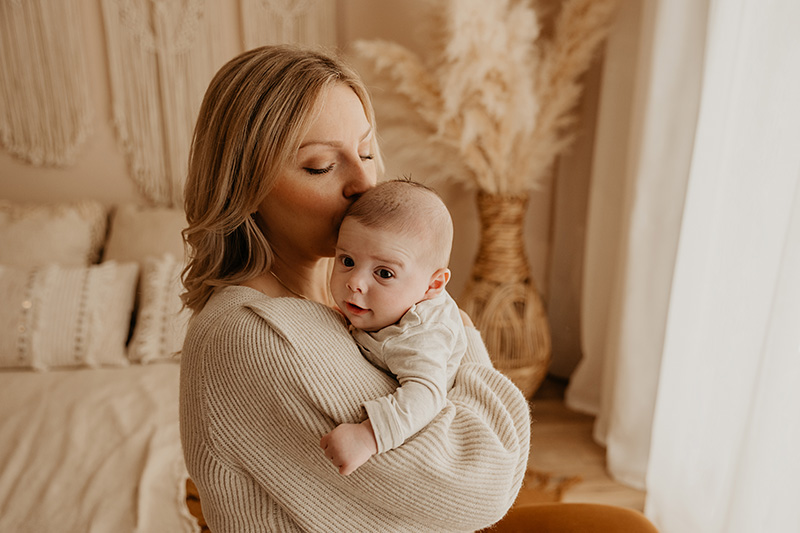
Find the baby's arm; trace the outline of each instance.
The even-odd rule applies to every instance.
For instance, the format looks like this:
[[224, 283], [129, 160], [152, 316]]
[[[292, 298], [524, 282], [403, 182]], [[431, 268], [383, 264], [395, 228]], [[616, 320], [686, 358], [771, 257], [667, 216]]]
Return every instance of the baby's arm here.
[[377, 445], [371, 423], [369, 419], [357, 424], [343, 423], [321, 438], [320, 444], [329, 460], [339, 469], [339, 474], [348, 475], [362, 465], [373, 455], [377, 453]]
[[400, 385], [393, 394], [365, 402], [364, 407], [368, 418], [360, 424], [342, 423], [322, 438], [320, 444], [329, 460], [337, 467], [341, 475], [348, 475], [366, 462], [374, 455], [397, 447], [431, 421], [444, 405], [446, 400], [448, 376], [448, 360], [453, 348], [451, 333], [445, 328], [427, 328], [386, 342], [385, 363], [396, 376]]
[[372, 424], [379, 453], [396, 448], [434, 419], [445, 405], [449, 386], [466, 347], [466, 340], [455, 334], [450, 327], [438, 321], [429, 321], [426, 327], [412, 327], [402, 335], [386, 340], [382, 346], [382, 361], [396, 377], [400, 386], [390, 395], [369, 400], [364, 403], [364, 408]]
[[327, 456], [343, 475], [347, 475], [366, 462], [373, 455], [396, 448], [429, 423], [445, 405], [447, 392], [453, 376], [467, 347], [466, 334], [463, 327], [464, 314], [449, 297], [447, 303], [429, 310], [426, 318], [395, 336], [378, 341], [365, 332], [355, 329], [353, 335], [370, 361], [395, 375], [400, 385], [393, 394], [367, 401], [364, 406], [368, 419], [361, 424], [342, 424], [323, 437], [321, 444]]

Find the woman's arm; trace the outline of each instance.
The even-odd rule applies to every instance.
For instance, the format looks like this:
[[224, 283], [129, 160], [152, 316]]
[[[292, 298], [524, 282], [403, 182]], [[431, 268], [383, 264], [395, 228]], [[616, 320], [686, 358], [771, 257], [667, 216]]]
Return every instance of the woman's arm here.
[[476, 331], [471, 330], [469, 347], [443, 410], [431, 423], [400, 448], [375, 457], [350, 476], [342, 478], [318, 446], [320, 437], [342, 422], [359, 423], [365, 417], [360, 407], [363, 401], [390, 393], [398, 384], [362, 358], [339, 318], [330, 311], [305, 302], [287, 302], [282, 299], [253, 304], [250, 326], [221, 341], [227, 351], [224, 364], [213, 370], [213, 383], [221, 427], [217, 429], [220, 450], [251, 475], [299, 522], [310, 519], [299, 509], [312, 500], [315, 509], [330, 516], [331, 527], [355, 527], [354, 520], [362, 527], [374, 518], [375, 524], [387, 521], [412, 529], [468, 530], [486, 526], [499, 519], [512, 504], [519, 489], [527, 464], [530, 423], [527, 402], [516, 387], [493, 368]]

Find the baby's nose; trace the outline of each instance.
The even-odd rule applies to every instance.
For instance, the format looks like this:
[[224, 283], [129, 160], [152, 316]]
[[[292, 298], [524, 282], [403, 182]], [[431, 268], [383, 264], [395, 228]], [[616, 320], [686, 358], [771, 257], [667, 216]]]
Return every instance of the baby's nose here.
[[350, 276], [346, 284], [349, 290], [353, 292], [363, 292], [364, 284], [361, 276], [355, 274]]

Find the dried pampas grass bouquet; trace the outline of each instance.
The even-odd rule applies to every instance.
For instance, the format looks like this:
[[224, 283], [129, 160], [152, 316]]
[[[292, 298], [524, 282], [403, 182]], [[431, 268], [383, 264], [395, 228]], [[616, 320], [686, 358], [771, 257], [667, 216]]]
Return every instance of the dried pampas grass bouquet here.
[[383, 138], [390, 139], [396, 161], [414, 161], [431, 182], [457, 181], [476, 192], [481, 224], [480, 247], [469, 279], [459, 302], [480, 329], [496, 367], [512, 379], [528, 398], [532, 396], [546, 375], [550, 359], [550, 337], [548, 321], [524, 252], [523, 220], [529, 192], [546, 180], [556, 159], [572, 143], [575, 108], [582, 91], [581, 79], [605, 35], [619, 0], [567, 0], [550, 2], [556, 11], [546, 13], [550, 23], [544, 26], [541, 5], [527, 0], [449, 0], [430, 3], [438, 30], [424, 59], [398, 44], [384, 41], [360, 41], [353, 44], [365, 78], [372, 85]]

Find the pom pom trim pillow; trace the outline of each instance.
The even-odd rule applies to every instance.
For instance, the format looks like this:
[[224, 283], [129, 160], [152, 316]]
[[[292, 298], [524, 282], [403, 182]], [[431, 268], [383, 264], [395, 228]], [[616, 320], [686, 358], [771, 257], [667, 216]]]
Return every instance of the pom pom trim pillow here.
[[191, 311], [183, 308], [180, 295], [183, 290], [180, 277], [184, 262], [171, 254], [165, 254], [161, 257], [150, 257], [145, 259], [140, 284], [140, 301], [133, 336], [127, 351], [131, 361], [146, 364], [161, 361], [179, 361], [178, 353], [182, 348]]
[[39, 268], [26, 269], [6, 266], [0, 266], [0, 339], [0, 368], [32, 368], [37, 370], [70, 367], [128, 366], [125, 345], [128, 336], [139, 267], [137, 263], [106, 263], [84, 267], [73, 267], [54, 264]]

